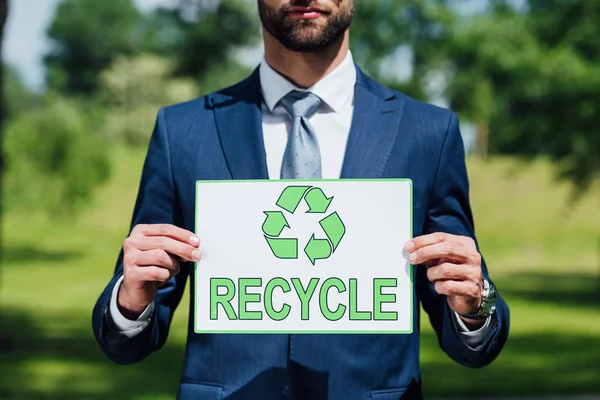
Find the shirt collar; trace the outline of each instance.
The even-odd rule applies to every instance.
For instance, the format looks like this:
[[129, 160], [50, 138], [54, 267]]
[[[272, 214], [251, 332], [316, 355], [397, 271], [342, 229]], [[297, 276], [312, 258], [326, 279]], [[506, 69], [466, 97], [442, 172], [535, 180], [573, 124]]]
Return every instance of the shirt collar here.
[[265, 103], [271, 113], [280, 100], [288, 93], [294, 90], [309, 91], [321, 98], [333, 111], [337, 113], [341, 111], [354, 92], [354, 88], [356, 80], [356, 71], [353, 60], [352, 53], [349, 51], [341, 64], [336, 68], [311, 87], [307, 89], [302, 89], [297, 87], [277, 72], [269, 65], [264, 57], [260, 65], [259, 71], [262, 95]]

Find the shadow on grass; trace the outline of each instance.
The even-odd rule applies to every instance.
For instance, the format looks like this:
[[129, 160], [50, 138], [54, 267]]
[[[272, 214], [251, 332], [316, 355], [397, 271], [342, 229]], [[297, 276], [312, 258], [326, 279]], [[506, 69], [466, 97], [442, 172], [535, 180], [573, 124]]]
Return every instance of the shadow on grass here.
[[584, 274], [573, 273], [569, 274], [535, 273], [525, 273], [506, 276], [495, 280], [501, 294], [507, 299], [516, 298], [529, 301], [549, 303], [563, 306], [592, 308], [597, 311], [600, 304], [600, 275]]
[[[45, 328], [39, 314], [31, 314], [25, 309], [0, 310], [0, 324], [2, 331], [12, 337], [15, 347], [0, 354], [0, 398], [10, 400], [44, 399], [48, 400], [173, 399], [177, 389], [185, 348], [184, 343], [170, 339], [164, 349], [152, 355], [142, 363], [130, 366], [118, 366], [109, 361], [100, 351], [92, 335], [90, 317], [74, 316], [66, 310], [51, 317], [57, 324]], [[600, 394], [600, 338], [584, 331], [565, 330], [565, 332], [531, 333], [511, 334], [502, 354], [492, 365], [480, 370], [473, 370], [457, 365], [439, 350], [436, 336], [428, 331], [422, 334], [423, 349], [422, 368], [424, 390], [427, 396], [468, 398], [482, 396], [482, 384], [486, 394], [497, 396], [530, 395]], [[592, 318], [597, 316], [597, 297], [598, 281], [589, 275], [519, 274], [496, 281], [506, 299], [518, 298], [532, 302], [544, 302], [550, 304], [590, 308]]]
[[0, 258], [1, 263], [8, 267], [17, 264], [24, 264], [34, 262], [65, 262], [81, 256], [82, 252], [64, 250], [50, 251], [29, 245], [11, 246], [4, 245], [1, 249]]
[[0, 398], [8, 400], [26, 400], [33, 399], [62, 400], [88, 399], [92, 400], [125, 399], [174, 399], [180, 376], [185, 348], [183, 343], [170, 343], [162, 350], [152, 355], [144, 361], [135, 365], [119, 366], [108, 360], [101, 352], [92, 334], [90, 320], [81, 318], [76, 321], [68, 315], [60, 316], [68, 327], [78, 327], [62, 333], [54, 333], [48, 332], [26, 314], [18, 310], [4, 311], [0, 316], [0, 323], [5, 334], [11, 336], [13, 343], [12, 348], [4, 351], [0, 355]]
[[[478, 382], [485, 385], [486, 395], [493, 396], [531, 395], [536, 396], [570, 394], [600, 394], [600, 337], [584, 330], [566, 329], [562, 332], [553, 331], [545, 333], [517, 334], [511, 333], [504, 349], [496, 361], [486, 368], [474, 370], [466, 368], [448, 360], [447, 356], [439, 349], [436, 336], [430, 332], [422, 333], [422, 348], [427, 350], [430, 356], [422, 364], [424, 390], [427, 395], [438, 397], [482, 397], [481, 386], [472, 382]], [[500, 292], [514, 312], [511, 300], [529, 304], [542, 303], [550, 306], [590, 310], [590, 318], [597, 318], [600, 305], [600, 275], [573, 273], [569, 274], [535, 273], [523, 273], [500, 277], [495, 280]], [[513, 320], [512, 333], [516, 329]]]
[[[554, 334], [543, 335], [537, 334], [511, 335], [501, 355], [489, 366], [476, 370], [463, 367], [451, 361], [442, 351], [437, 349], [437, 339], [433, 333], [422, 334], [423, 347], [429, 350], [434, 349], [433, 356], [422, 362], [423, 387], [426, 397], [449, 397], [462, 398], [488, 396], [535, 396], [579, 394], [600, 394], [600, 342], [597, 336], [581, 334], [558, 335]], [[483, 386], [486, 393], [481, 392]]]

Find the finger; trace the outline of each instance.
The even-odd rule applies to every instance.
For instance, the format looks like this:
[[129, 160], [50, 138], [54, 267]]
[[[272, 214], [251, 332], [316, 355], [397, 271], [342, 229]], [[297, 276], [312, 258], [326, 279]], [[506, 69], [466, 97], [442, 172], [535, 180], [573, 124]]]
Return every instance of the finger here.
[[172, 256], [166, 252], [162, 250], [154, 249], [155, 250], [142, 251], [138, 256], [136, 261], [136, 265], [141, 266], [154, 266], [163, 267], [169, 269], [173, 275], [178, 275], [180, 266], [178, 261]]
[[162, 250], [185, 261], [198, 262], [201, 257], [201, 251], [195, 247], [168, 237], [151, 236], [149, 237], [132, 237], [126, 240], [128, 241], [127, 245], [132, 246], [137, 249], [143, 251], [156, 250], [154, 249]]
[[456, 263], [463, 263], [469, 260], [469, 253], [465, 247], [460, 242], [454, 241], [445, 241], [443, 242], [423, 247], [416, 251], [410, 254], [409, 259], [413, 264], [423, 264], [432, 260], [446, 258], [452, 259]]
[[146, 266], [132, 269], [128, 274], [130, 279], [140, 282], [154, 282], [165, 283], [174, 275], [168, 269], [160, 267], [154, 266]]
[[475, 283], [471, 281], [439, 280], [435, 282], [434, 287], [436, 292], [442, 295], [451, 296], [464, 296], [473, 298], [477, 298], [479, 295], [480, 287]]
[[434, 282], [440, 280], [455, 280], [460, 281], [465, 280], [470, 278], [469, 273], [469, 269], [462, 265], [458, 265], [450, 263], [444, 263], [427, 269], [427, 276], [430, 282]]
[[189, 231], [170, 224], [141, 224], [143, 225], [138, 225], [134, 228], [134, 232], [146, 237], [161, 236], [168, 237], [193, 246], [198, 247], [200, 243], [200, 239], [193, 233]]
[[404, 248], [407, 252], [411, 253], [421, 248], [443, 242], [445, 241], [454, 239], [454, 235], [443, 233], [433, 233], [431, 234], [423, 235], [412, 239], [405, 244]]

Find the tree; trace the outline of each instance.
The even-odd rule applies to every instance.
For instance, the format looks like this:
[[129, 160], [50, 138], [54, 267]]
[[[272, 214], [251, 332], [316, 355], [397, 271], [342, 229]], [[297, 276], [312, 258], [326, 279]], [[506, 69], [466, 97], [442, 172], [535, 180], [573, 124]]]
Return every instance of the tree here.
[[71, 215], [76, 212], [81, 204], [89, 200], [95, 186], [106, 181], [109, 175], [108, 153], [105, 149], [105, 144], [101, 137], [93, 131], [93, 126], [87, 117], [88, 113], [74, 102], [57, 96], [48, 95], [44, 106], [33, 109], [14, 119], [6, 126], [4, 155], [6, 160], [6, 166], [4, 188], [4, 209], [20, 208], [26, 210], [36, 209], [54, 217]]
[[[510, 100], [522, 83], [521, 76], [534, 60], [539, 49], [534, 39], [526, 29], [524, 16], [514, 12], [503, 12], [498, 11], [473, 17], [456, 23], [446, 47], [446, 63], [450, 78], [445, 93], [453, 110], [459, 113], [462, 118], [476, 123], [476, 153], [482, 157], [487, 156], [488, 151], [497, 152], [499, 136], [493, 121], [498, 121], [504, 107], [505, 102]], [[490, 139], [490, 130], [494, 133]]]
[[593, 21], [600, 16], [600, 4], [594, 1], [580, 0], [565, 2], [530, 0], [526, 10], [497, 9], [490, 13], [475, 16], [454, 29], [447, 56], [454, 72], [447, 92], [452, 108], [490, 131], [490, 151], [529, 158], [541, 155], [547, 156], [555, 162], [559, 175], [573, 181], [578, 189], [586, 189], [600, 174], [600, 141], [595, 114], [600, 110], [600, 45], [596, 38], [600, 33], [600, 27]]
[[[578, 0], [566, 2], [545, 0], [529, 0], [528, 26], [537, 39], [543, 55], [534, 72], [537, 78], [537, 90], [528, 90], [518, 96], [513, 104], [514, 110], [528, 110], [527, 116], [521, 111], [516, 122], [523, 132], [540, 131], [539, 140], [536, 144], [558, 164], [562, 175], [571, 179], [581, 188], [587, 187], [592, 181], [600, 176], [600, 138], [596, 115], [600, 109], [600, 65], [600, 27], [597, 22], [600, 17], [600, 3], [593, 0]], [[528, 154], [532, 153], [533, 149], [529, 147]]]
[[32, 106], [35, 102], [35, 95], [32, 93], [24, 86], [20, 77], [16, 70], [10, 66], [6, 65], [2, 65], [2, 69], [3, 73], [2, 77], [4, 98], [5, 97], [11, 100], [8, 102], [3, 102], [3, 120], [7, 121], [16, 116], [20, 112]]
[[97, 89], [100, 72], [111, 64], [117, 56], [134, 54], [138, 46], [141, 15], [130, 0], [99, 1], [95, 0], [64, 0], [58, 5], [55, 17], [48, 31], [48, 35], [53, 43], [53, 48], [45, 58], [49, 87], [66, 94], [91, 94]]
[[[478, 153], [485, 156], [488, 152], [514, 155], [526, 158], [544, 155], [555, 161], [559, 175], [573, 181], [579, 189], [584, 189], [600, 175], [600, 144], [595, 113], [600, 109], [600, 33], [600, 3], [594, 0], [528, 0], [524, 7], [516, 9], [513, 1], [492, 0], [480, 11], [473, 13], [460, 9], [461, 1], [411, 0], [399, 2], [381, 0], [357, 3], [356, 20], [351, 31], [353, 52], [359, 62], [370, 74], [392, 87], [416, 98], [429, 101], [428, 81], [434, 72], [445, 76], [446, 87], [438, 87], [453, 110], [458, 112], [462, 120], [474, 122], [477, 128]], [[399, 49], [407, 49], [411, 56], [401, 66], [411, 72], [406, 80], [400, 81], [386, 65], [398, 66], [394, 57]]]
[[186, 101], [198, 96], [198, 89], [193, 79], [187, 78], [172, 78], [173, 63], [166, 59], [155, 55], [144, 54], [133, 58], [122, 57], [116, 60], [111, 67], [102, 73], [101, 84], [101, 95], [108, 112], [104, 128], [108, 137], [121, 139], [128, 145], [145, 145], [149, 139], [157, 112], [161, 106]]
[[[3, 155], [4, 153], [3, 144], [4, 140], [3, 129], [3, 125], [5, 116], [4, 95], [4, 90], [3, 81], [4, 75], [3, 72], [0, 76], [0, 187], [3, 187], [4, 175], [4, 159]], [[3, 54], [2, 50], [3, 44], [3, 38], [4, 28], [8, 13], [8, 0], [0, 0], [0, 64], [3, 60]], [[10, 338], [6, 337], [0, 332], [0, 349], [4, 349], [10, 346]], [[0, 226], [2, 219], [3, 196], [0, 195]], [[0, 233], [0, 246], [2, 243], [1, 231]]]
[[[351, 43], [353, 53], [358, 63], [369, 75], [395, 89], [422, 100], [428, 100], [427, 74], [443, 61], [445, 44], [450, 33], [449, 27], [454, 15], [448, 0], [410, 0], [400, 1], [378, 0], [356, 2], [356, 12], [351, 31]], [[404, 49], [411, 55], [400, 64], [396, 58], [398, 51]], [[409, 70], [408, 79], [400, 82], [397, 75], [398, 69]], [[386, 64], [392, 67], [385, 68]]]
[[[3, 124], [5, 117], [4, 92], [4, 72], [0, 76], [0, 185], [2, 182], [2, 178], [4, 170], [4, 164], [2, 147], [3, 139]], [[3, 54], [2, 49], [4, 41], [4, 28], [8, 13], [8, 0], [0, 0], [0, 64], [3, 60]], [[1, 208], [1, 195], [0, 197], [0, 210]]]
[[217, 1], [195, 0], [180, 0], [178, 6], [171, 8], [162, 8], [157, 10], [146, 19], [144, 33], [144, 49], [175, 61], [175, 74], [179, 76], [193, 77], [201, 86], [202, 92], [212, 91], [233, 83], [247, 75], [249, 71], [241, 67], [235, 58], [235, 51], [240, 48], [255, 45], [260, 37], [260, 31], [257, 17], [246, 0], [223, 0]]

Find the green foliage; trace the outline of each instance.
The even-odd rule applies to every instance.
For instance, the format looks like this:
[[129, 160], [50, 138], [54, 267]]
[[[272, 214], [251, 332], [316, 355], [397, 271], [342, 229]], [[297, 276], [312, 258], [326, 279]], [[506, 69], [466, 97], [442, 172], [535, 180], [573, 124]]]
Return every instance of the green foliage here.
[[71, 102], [56, 96], [51, 96], [44, 107], [33, 110], [14, 119], [6, 128], [4, 142], [4, 153], [6, 164], [4, 183], [5, 195], [3, 205], [8, 208], [18, 208], [26, 210], [41, 210], [56, 216], [75, 213], [80, 205], [89, 199], [94, 187], [107, 179], [109, 174], [109, 164], [105, 144], [93, 131], [81, 108]]
[[7, 100], [3, 102], [3, 116], [7, 121], [22, 112], [33, 106], [35, 102], [35, 97], [23, 84], [16, 70], [10, 66], [6, 65], [2, 65], [4, 98]]
[[71, 94], [88, 94], [94, 92], [97, 87], [99, 72], [109, 66], [118, 55], [134, 53], [139, 40], [137, 31], [141, 21], [141, 15], [130, 0], [112, 0], [108, 1], [88, 0], [63, 0], [58, 6], [55, 17], [47, 34], [54, 44], [52, 51], [45, 58], [49, 85], [52, 89]]
[[[58, 7], [56, 15], [48, 33], [54, 44], [52, 51], [45, 57], [49, 87], [66, 94], [94, 94], [100, 84], [100, 72], [112, 65], [119, 56], [133, 57], [142, 53], [153, 53], [174, 61], [173, 75], [192, 77], [202, 85], [202, 91], [206, 93], [205, 86], [212, 90], [222, 88], [212, 84], [217, 77], [226, 87], [249, 72], [240, 66], [235, 57], [237, 49], [256, 44], [260, 36], [259, 22], [254, 6], [243, 0], [222, 0], [211, 5], [202, 0], [192, 0], [177, 2], [171, 8], [160, 8], [144, 16], [134, 6], [132, 0], [99, 1], [93, 0], [63, 0]], [[213, 71], [221, 71], [227, 78], [223, 79]], [[190, 9], [198, 10], [191, 16]]]
[[[359, 63], [372, 75], [396, 89], [423, 100], [428, 100], [431, 72], [441, 72], [446, 79], [446, 87], [438, 88], [464, 121], [475, 122], [479, 140], [485, 148], [489, 139], [489, 152], [516, 155], [526, 158], [544, 155], [555, 161], [559, 175], [574, 181], [579, 189], [584, 189], [600, 176], [600, 140], [596, 115], [600, 109], [600, 50], [600, 3], [593, 0], [528, 0], [523, 8], [516, 10], [505, 0], [494, 0], [479, 12], [470, 14], [460, 11], [461, 1], [411, 0], [398, 2], [380, 1], [357, 2], [356, 20], [351, 31], [353, 51]], [[398, 68], [411, 70], [412, 74], [407, 81], [398, 82], [393, 70], [381, 68], [390, 62]], [[408, 61], [393, 58], [401, 46], [411, 49], [412, 55]]]
[[[187, 6], [167, 9], [159, 9], [146, 19], [145, 42], [146, 50], [174, 59], [176, 63], [176, 74], [195, 78], [200, 82], [205, 82], [206, 73], [216, 70], [229, 74], [233, 70], [232, 78], [240, 76], [234, 71], [239, 71], [240, 67], [234, 57], [234, 49], [255, 44], [260, 37], [259, 20], [248, 2], [241, 0], [222, 0], [214, 7], [205, 7], [206, 2], [201, 0], [191, 0], [186, 2]], [[190, 15], [186, 11], [192, 4], [198, 10], [197, 15]], [[235, 83], [235, 81], [227, 81], [226, 86]], [[157, 28], [162, 29], [164, 33], [158, 33]], [[202, 88], [203, 93], [207, 91]]]
[[529, 12], [519, 12], [507, 10], [476, 16], [454, 29], [448, 52], [454, 74], [447, 92], [452, 107], [468, 119], [490, 125], [490, 151], [523, 156], [528, 158], [544, 154], [554, 160], [561, 175], [574, 181], [580, 190], [586, 188], [600, 173], [600, 142], [595, 115], [600, 109], [600, 46], [595, 38], [600, 35], [600, 27], [593, 22], [600, 13], [600, 5], [580, 0], [545, 8], [548, 2], [531, 0]]
[[112, 66], [102, 73], [101, 82], [101, 95], [104, 103], [107, 107], [107, 118], [103, 129], [109, 138], [122, 140], [129, 145], [146, 145], [150, 136], [157, 113], [160, 107], [193, 99], [198, 95], [198, 90], [194, 80], [187, 78], [171, 78], [173, 67], [169, 60], [154, 55], [146, 54], [131, 58], [122, 57], [117, 59]]
[[[443, 55], [443, 48], [449, 34], [447, 26], [453, 15], [450, 9], [445, 6], [446, 1], [436, 0], [416, 0], [396, 1], [380, 0], [378, 1], [357, 1], [355, 17], [351, 31], [351, 46], [356, 61], [369, 75], [386, 84], [409, 95], [423, 100], [427, 99], [426, 76], [432, 65], [441, 62]], [[395, 56], [397, 51], [403, 47], [410, 49], [412, 56], [400, 64]], [[394, 69], [409, 69], [411, 73], [408, 80], [400, 82], [396, 79]], [[385, 71], [382, 66], [387, 63], [393, 64], [392, 71]]]
[[202, 94], [210, 93], [230, 86], [248, 77], [252, 73], [252, 69], [244, 66], [236, 62], [233, 62], [226, 65], [217, 65], [209, 67], [199, 80], [199, 84]]
[[[433, 87], [433, 92], [441, 92], [465, 122], [475, 122], [483, 151], [494, 153], [513, 154], [528, 158], [544, 154], [554, 160], [560, 174], [576, 182], [579, 188], [586, 188], [600, 173], [600, 141], [595, 114], [600, 110], [600, 28], [600, 3], [593, 0], [527, 0], [524, 7], [516, 11], [508, 0], [492, 0], [476, 13], [467, 13], [462, 0], [356, 1], [356, 16], [351, 32], [351, 46], [357, 62], [372, 76], [390, 86], [422, 100], [429, 100], [432, 93], [432, 72], [445, 77], [446, 87]], [[252, 5], [242, 0], [223, 0], [216, 2], [186, 0], [141, 16], [129, 0], [105, 2], [93, 0], [63, 0], [49, 32], [56, 46], [46, 60], [50, 86], [70, 94], [92, 93], [100, 86], [111, 109], [107, 131], [125, 137], [129, 143], [141, 143], [146, 139], [156, 111], [160, 106], [193, 97], [182, 88], [182, 95], [156, 97], [155, 92], [172, 93], [166, 86], [182, 86], [167, 75], [191, 77], [199, 84], [201, 92], [206, 93], [234, 83], [251, 72], [235, 61], [236, 49], [254, 44], [259, 36], [258, 19]], [[137, 64], [112, 64], [120, 56], [135, 57], [141, 51], [157, 54], [173, 61], [173, 65], [152, 70], [138, 69]], [[100, 72], [111, 66], [110, 74], [128, 77], [100, 80]], [[402, 50], [411, 55], [408, 60], [397, 57]], [[408, 72], [402, 80], [397, 77], [400, 69]]]

